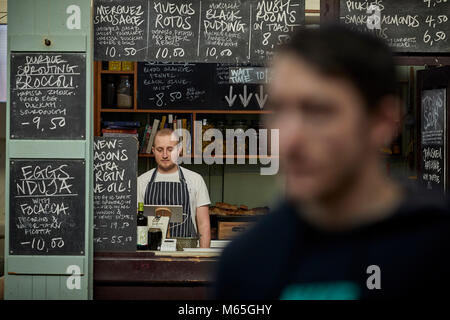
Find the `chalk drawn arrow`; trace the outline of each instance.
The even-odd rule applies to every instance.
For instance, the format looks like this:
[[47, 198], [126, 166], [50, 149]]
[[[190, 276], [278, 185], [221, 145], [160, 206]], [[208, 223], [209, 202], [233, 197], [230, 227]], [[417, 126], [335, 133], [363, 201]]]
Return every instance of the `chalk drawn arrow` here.
[[254, 93], [250, 93], [250, 95], [247, 95], [247, 85], [244, 85], [244, 95], [239, 94], [239, 97], [245, 109], [247, 107], [253, 94]]
[[236, 99], [237, 95], [233, 94], [233, 86], [230, 86], [229, 91], [229, 95], [227, 96], [225, 96], [225, 98], [228, 103], [229, 107], [232, 107], [234, 103], [234, 102]]
[[268, 95], [263, 93], [263, 87], [264, 86], [260, 85], [260, 89], [259, 94], [255, 94], [256, 99], [261, 110], [262, 109], [263, 109], [268, 97]]

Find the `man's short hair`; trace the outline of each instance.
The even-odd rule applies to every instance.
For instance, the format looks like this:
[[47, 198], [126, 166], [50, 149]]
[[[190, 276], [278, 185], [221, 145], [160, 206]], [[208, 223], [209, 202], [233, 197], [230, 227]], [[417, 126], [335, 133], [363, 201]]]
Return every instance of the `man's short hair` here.
[[169, 128], [165, 128], [158, 130], [155, 135], [155, 139], [156, 141], [156, 137], [161, 136], [169, 136], [173, 134], [173, 135], [177, 142], [177, 144], [180, 140], [179, 136], [173, 129]]
[[384, 41], [372, 34], [353, 30], [341, 24], [329, 24], [316, 28], [299, 28], [292, 36], [290, 41], [280, 47], [279, 52], [288, 52], [297, 55], [316, 69], [323, 75], [335, 77], [341, 77], [349, 80], [358, 90], [365, 101], [369, 110], [374, 110], [381, 98], [388, 95], [395, 95], [397, 86], [394, 56], [391, 50]]

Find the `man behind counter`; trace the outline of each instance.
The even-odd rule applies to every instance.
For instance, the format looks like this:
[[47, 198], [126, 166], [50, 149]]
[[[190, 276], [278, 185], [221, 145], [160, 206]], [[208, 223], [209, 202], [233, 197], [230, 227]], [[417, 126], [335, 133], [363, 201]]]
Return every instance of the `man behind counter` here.
[[275, 111], [269, 120], [272, 127], [280, 130], [280, 163], [286, 178], [286, 200], [248, 233], [230, 244], [223, 252], [216, 284], [216, 299], [353, 299], [423, 297], [447, 298], [450, 281], [449, 257], [450, 247], [449, 207], [442, 196], [435, 198], [391, 180], [387, 174], [380, 151], [383, 146], [389, 146], [395, 135], [400, 117], [394, 58], [387, 45], [374, 36], [349, 30], [342, 26], [323, 26], [318, 29], [304, 29], [293, 35], [292, 40], [280, 49], [273, 62], [268, 105]]
[[194, 237], [198, 235], [200, 239], [200, 247], [205, 248], [210, 247], [210, 231], [209, 208], [210, 201], [208, 191], [203, 179], [200, 175], [190, 170], [180, 167], [175, 163], [181, 151], [181, 147], [178, 143], [178, 139], [175, 133], [172, 129], [164, 128], [156, 133], [152, 149], [157, 165], [156, 169], [152, 169], [138, 177], [137, 186], [137, 201], [142, 202], [146, 205], [183, 205], [183, 221], [180, 223], [169, 223], [169, 229], [171, 237]]

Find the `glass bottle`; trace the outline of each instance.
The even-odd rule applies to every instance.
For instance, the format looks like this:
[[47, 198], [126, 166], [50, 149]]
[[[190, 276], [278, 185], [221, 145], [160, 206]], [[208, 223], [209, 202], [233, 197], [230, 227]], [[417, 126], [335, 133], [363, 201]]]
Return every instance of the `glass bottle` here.
[[129, 79], [129, 76], [125, 75], [121, 75], [120, 78], [120, 82], [117, 89], [117, 104], [118, 108], [131, 108], [132, 106], [132, 99], [133, 101], [132, 94], [131, 83]]
[[112, 108], [116, 107], [116, 102], [115, 104], [116, 96], [116, 85], [113, 77], [112, 76], [108, 76], [107, 80], [106, 87], [105, 101], [103, 105], [103, 108]]
[[149, 250], [160, 250], [161, 245], [162, 241], [162, 230], [159, 228], [149, 228], [148, 232], [149, 246]]
[[144, 204], [140, 201], [138, 205], [137, 226], [137, 250], [148, 250], [148, 220], [146, 216], [144, 216]]
[[[247, 129], [246, 121], [244, 120], [236, 120], [234, 121], [233, 122], [233, 128], [235, 132], [235, 134], [241, 136], [245, 137], [245, 133]], [[247, 139], [243, 138], [245, 139], [243, 145], [239, 144], [239, 139], [236, 139], [235, 143], [235, 155], [247, 154], [246, 153], [247, 149]]]
[[220, 143], [222, 143], [223, 147], [223, 153], [225, 156], [226, 152], [226, 138], [225, 140], [226, 134], [226, 126], [224, 121], [218, 119], [216, 128], [221, 132], [222, 136], [222, 141], [217, 142]]

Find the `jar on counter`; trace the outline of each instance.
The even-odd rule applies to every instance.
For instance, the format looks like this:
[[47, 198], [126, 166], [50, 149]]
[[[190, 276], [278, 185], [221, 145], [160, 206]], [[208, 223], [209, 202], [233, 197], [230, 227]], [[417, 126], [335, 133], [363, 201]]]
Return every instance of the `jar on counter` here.
[[116, 97], [117, 95], [116, 90], [116, 86], [115, 81], [113, 76], [108, 76], [105, 88], [105, 99], [103, 103], [103, 108], [112, 108], [116, 107]]
[[120, 78], [120, 82], [117, 89], [117, 104], [118, 108], [132, 108], [133, 95], [132, 93], [131, 82], [128, 75], [121, 75]]
[[[247, 129], [247, 125], [245, 120], [234, 120], [232, 126], [235, 132], [235, 136], [242, 136], [245, 138], [244, 134]], [[235, 155], [244, 154], [246, 154], [247, 146], [247, 139], [244, 139], [244, 143], [240, 145], [239, 143], [239, 139], [235, 139]]]
[[220, 120], [218, 120], [216, 124], [216, 129], [217, 129], [221, 132], [222, 136], [222, 141], [218, 143], [222, 143], [223, 147], [223, 153], [225, 156], [226, 152], [226, 125], [224, 121]]
[[[205, 132], [210, 129], [214, 127], [212, 123], [207, 120], [209, 119], [202, 119], [202, 136], [204, 136]], [[202, 152], [204, 152], [205, 148], [212, 142], [210, 141], [202, 140]]]
[[162, 241], [162, 230], [159, 228], [154, 228], [152, 227], [148, 229], [148, 249], [151, 250], [160, 250], [161, 245]]
[[[266, 128], [264, 122], [257, 120], [259, 121], [256, 121], [252, 122], [252, 126], [255, 130], [258, 143], [258, 147], [257, 151], [259, 155], [269, 155], [270, 150], [268, 150], [268, 143], [270, 138], [269, 133], [269, 132]], [[260, 130], [263, 130], [266, 129], [266, 134], [261, 134], [260, 136]]]

